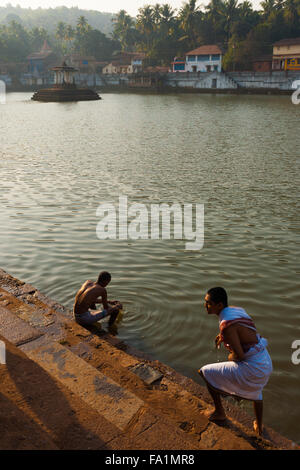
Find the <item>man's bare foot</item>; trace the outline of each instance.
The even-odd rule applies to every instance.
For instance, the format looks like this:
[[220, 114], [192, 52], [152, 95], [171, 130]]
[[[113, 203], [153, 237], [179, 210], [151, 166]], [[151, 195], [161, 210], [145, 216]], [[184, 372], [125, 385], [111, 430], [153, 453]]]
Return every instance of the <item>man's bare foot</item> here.
[[223, 422], [227, 419], [226, 416], [225, 412], [221, 412], [215, 411], [212, 414], [211, 412], [205, 413], [207, 416], [209, 421], [216, 422]]
[[254, 420], [253, 425], [253, 429], [255, 433], [259, 436], [262, 436], [263, 432], [263, 427], [259, 428], [259, 427], [256, 420]]

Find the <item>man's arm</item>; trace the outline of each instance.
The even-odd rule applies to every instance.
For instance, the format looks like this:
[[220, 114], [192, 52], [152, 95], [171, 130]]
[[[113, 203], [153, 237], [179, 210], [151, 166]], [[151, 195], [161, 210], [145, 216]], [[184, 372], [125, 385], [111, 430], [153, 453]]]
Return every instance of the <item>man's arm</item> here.
[[232, 349], [232, 354], [229, 355], [229, 360], [235, 360], [240, 361], [244, 360], [245, 356], [239, 337], [235, 324], [225, 329], [223, 334], [225, 340], [227, 344], [229, 344], [231, 351]]
[[109, 305], [107, 299], [107, 292], [105, 288], [103, 288], [103, 290], [101, 292], [101, 297], [97, 298], [95, 301], [95, 303], [102, 303], [105, 310], [107, 310], [109, 309]]

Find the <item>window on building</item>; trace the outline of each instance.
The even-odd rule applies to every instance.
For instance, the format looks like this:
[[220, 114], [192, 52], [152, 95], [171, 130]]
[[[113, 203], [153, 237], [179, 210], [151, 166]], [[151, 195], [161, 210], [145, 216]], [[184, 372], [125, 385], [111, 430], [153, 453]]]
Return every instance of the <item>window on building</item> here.
[[208, 55], [198, 55], [197, 58], [198, 61], [208, 61], [210, 60], [210, 56]]
[[196, 56], [195, 55], [192, 55], [188, 56], [188, 61], [191, 62], [195, 62], [196, 60]]
[[218, 54], [214, 55], [212, 55], [212, 60], [214, 61], [215, 60], [219, 60], [220, 59], [220, 55]]

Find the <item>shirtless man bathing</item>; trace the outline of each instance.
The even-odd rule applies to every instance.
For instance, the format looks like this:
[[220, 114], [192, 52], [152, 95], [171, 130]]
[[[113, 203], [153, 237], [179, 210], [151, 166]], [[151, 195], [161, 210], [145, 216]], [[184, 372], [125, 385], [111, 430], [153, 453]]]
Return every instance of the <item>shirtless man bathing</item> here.
[[209, 419], [216, 422], [224, 421], [226, 417], [221, 399], [222, 395], [230, 395], [244, 399], [253, 401], [256, 420], [252, 423], [256, 434], [263, 435], [263, 407], [262, 390], [267, 383], [272, 370], [272, 362], [267, 350], [267, 340], [259, 335], [251, 317], [240, 307], [228, 307], [227, 292], [221, 287], [217, 287], [209, 290], [206, 295], [204, 305], [208, 315], [218, 315], [220, 332], [215, 341], [217, 348], [222, 342], [229, 351], [228, 361], [206, 365], [198, 371], [205, 381], [215, 406], [215, 410]]
[[[110, 315], [109, 323], [110, 327], [114, 323], [120, 310], [122, 309], [122, 305], [117, 301], [108, 301], [106, 287], [112, 279], [110, 273], [104, 271], [99, 274], [97, 282], [95, 282], [88, 280], [83, 284], [77, 293], [75, 299], [73, 311], [76, 322], [83, 326], [92, 324]], [[96, 310], [96, 303], [103, 303], [103, 310], [92, 312], [90, 309]]]

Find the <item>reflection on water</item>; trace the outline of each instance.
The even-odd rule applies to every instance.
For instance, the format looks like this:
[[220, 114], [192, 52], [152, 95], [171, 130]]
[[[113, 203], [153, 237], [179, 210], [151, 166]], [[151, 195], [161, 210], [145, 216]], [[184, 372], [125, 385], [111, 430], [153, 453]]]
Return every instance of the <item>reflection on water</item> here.
[[[291, 342], [300, 338], [299, 323], [299, 170], [299, 107], [292, 105], [288, 97], [200, 95], [156, 95], [104, 94], [102, 102], [78, 103], [74, 105], [30, 102], [30, 94], [8, 94], [7, 104], [1, 107], [0, 159], [1, 179], [1, 267], [14, 275], [31, 283], [53, 298], [72, 308], [75, 293], [84, 280], [96, 278], [101, 269], [109, 270], [112, 274], [109, 296], [120, 299], [124, 306], [124, 314], [117, 327], [119, 337], [198, 381], [196, 370], [206, 363], [223, 360], [225, 353], [215, 352], [213, 343], [217, 328], [217, 319], [205, 316], [203, 297], [208, 288], [221, 284], [228, 290], [231, 303], [243, 306], [254, 319], [260, 333], [269, 339], [269, 348], [274, 364], [274, 372], [265, 391], [265, 418], [267, 423], [292, 439], [300, 441], [298, 425], [300, 408], [293, 408], [299, 397], [300, 366], [291, 364]], [[205, 247], [199, 252], [185, 252], [183, 240], [100, 241], [96, 236], [96, 209], [101, 202], [117, 202], [120, 195], [128, 196], [128, 203], [205, 203]]]

